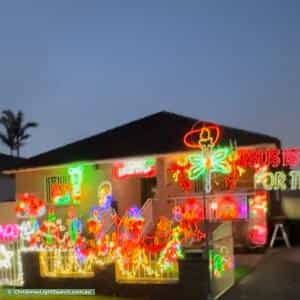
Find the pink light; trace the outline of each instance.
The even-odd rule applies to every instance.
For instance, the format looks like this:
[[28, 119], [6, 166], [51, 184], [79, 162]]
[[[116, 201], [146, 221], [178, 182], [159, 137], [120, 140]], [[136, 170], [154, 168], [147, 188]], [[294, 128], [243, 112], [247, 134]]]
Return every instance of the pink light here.
[[16, 224], [2, 224], [4, 225], [0, 225], [0, 241], [3, 242], [10, 242], [14, 241], [18, 239], [20, 235], [20, 230], [18, 225]]

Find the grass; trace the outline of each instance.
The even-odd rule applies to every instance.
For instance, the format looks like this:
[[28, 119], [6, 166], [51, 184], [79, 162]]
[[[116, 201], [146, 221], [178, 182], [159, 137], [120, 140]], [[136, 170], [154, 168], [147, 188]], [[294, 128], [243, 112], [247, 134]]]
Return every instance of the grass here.
[[[72, 296], [60, 295], [62, 296], [50, 295], [44, 296], [38, 295], [32, 296], [24, 295], [8, 295], [5, 289], [0, 289], [0, 300], [38, 300], [42, 299], [49, 300], [59, 299], [76, 300], [124, 300], [124, 298], [111, 297], [105, 296]], [[129, 299], [127, 298], [127, 300], [131, 300]]]

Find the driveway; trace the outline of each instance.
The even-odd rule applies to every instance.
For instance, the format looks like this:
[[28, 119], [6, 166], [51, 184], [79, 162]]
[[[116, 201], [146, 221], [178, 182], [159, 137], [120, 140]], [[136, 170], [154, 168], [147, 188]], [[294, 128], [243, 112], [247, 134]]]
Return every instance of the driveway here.
[[289, 249], [283, 248], [279, 248], [275, 249], [270, 249], [251, 274], [246, 277], [239, 283], [224, 295], [221, 299], [224, 300], [294, 300], [300, 299], [300, 248], [293, 248]]

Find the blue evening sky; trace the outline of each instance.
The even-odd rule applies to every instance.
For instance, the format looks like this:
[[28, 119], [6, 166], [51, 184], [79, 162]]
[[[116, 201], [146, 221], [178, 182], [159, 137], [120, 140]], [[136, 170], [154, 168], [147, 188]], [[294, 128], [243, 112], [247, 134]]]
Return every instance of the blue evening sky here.
[[[286, 145], [300, 145], [299, 121], [300, 107], [300, 32], [300, 1], [253, 0], [221, 1], [176, 1], [86, 0], [76, 1], [62, 0], [40, 1], [10, 0], [0, 2], [0, 110], [8, 108], [15, 110], [22, 109], [28, 119], [40, 122], [39, 128], [32, 131], [33, 137], [21, 153], [26, 156], [33, 155], [160, 110], [167, 110], [246, 129], [262, 132], [280, 137]], [[0, 145], [0, 151], [7, 152], [4, 147]]]

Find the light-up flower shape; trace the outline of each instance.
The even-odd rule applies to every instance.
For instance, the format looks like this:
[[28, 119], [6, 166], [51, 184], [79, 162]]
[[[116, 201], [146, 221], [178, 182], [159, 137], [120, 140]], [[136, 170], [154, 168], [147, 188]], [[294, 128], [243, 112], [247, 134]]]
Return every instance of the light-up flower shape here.
[[198, 154], [194, 154], [189, 156], [189, 160], [192, 166], [188, 173], [190, 180], [196, 180], [205, 175], [209, 173], [216, 173], [227, 174], [231, 172], [231, 168], [230, 164], [227, 159], [231, 152], [231, 148], [227, 148], [223, 148], [213, 149], [207, 149]]

